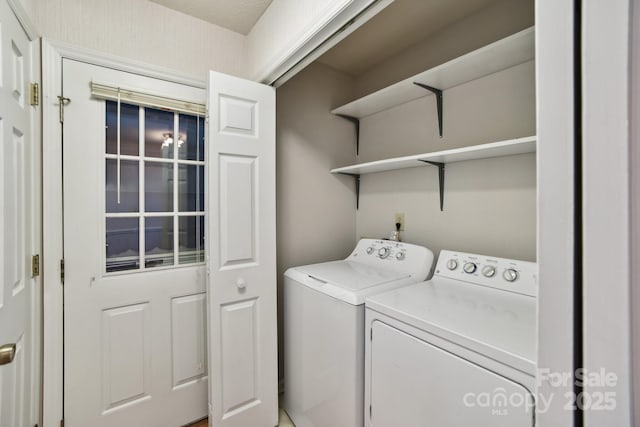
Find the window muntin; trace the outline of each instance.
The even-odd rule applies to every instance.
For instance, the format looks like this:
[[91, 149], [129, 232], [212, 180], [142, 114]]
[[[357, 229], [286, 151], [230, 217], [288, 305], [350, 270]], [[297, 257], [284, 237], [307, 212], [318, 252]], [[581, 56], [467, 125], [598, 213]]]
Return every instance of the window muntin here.
[[117, 147], [117, 102], [107, 100], [105, 121], [105, 216], [106, 272], [139, 271], [204, 262], [204, 121], [202, 117], [121, 103], [120, 108], [120, 156]]

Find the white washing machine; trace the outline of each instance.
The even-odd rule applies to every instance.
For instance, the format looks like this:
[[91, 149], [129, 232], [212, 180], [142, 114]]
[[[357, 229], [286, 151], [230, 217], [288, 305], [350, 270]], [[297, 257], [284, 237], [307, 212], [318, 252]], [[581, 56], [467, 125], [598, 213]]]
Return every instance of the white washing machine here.
[[483, 426], [530, 427], [534, 425], [534, 404], [537, 338], [536, 327], [537, 265], [533, 263], [443, 250], [440, 254], [433, 279], [366, 298], [365, 396], [364, 411], [366, 426], [385, 427], [416, 427], [420, 426], [453, 427]]
[[284, 286], [284, 353], [285, 409], [297, 427], [362, 427], [364, 422], [362, 412], [364, 393], [364, 299], [377, 293], [423, 281], [427, 276], [433, 263], [433, 254], [429, 249], [411, 244], [381, 240], [361, 239], [348, 259], [293, 268], [286, 271]]

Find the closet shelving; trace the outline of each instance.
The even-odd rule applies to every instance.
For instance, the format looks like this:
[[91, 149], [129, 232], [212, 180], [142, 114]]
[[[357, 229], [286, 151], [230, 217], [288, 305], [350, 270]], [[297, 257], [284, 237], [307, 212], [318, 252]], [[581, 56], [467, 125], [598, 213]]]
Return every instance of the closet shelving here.
[[[445, 90], [498, 72], [534, 59], [535, 55], [535, 37], [534, 26], [519, 32], [389, 86], [337, 108], [330, 112], [354, 123], [356, 131], [356, 154], [359, 154], [360, 119], [394, 107], [426, 96], [435, 95], [440, 137], [443, 133], [443, 107]], [[527, 137], [442, 151], [381, 160], [333, 169], [331, 173], [351, 175], [356, 179], [356, 207], [359, 208], [360, 175], [379, 172], [430, 165], [438, 167], [439, 175], [440, 209], [443, 210], [444, 192], [445, 164], [455, 162], [536, 152], [536, 137]]]
[[406, 79], [330, 111], [334, 114], [354, 122], [357, 134], [356, 149], [358, 151], [359, 129], [359, 119], [423, 97], [435, 94], [439, 123], [440, 136], [442, 136], [443, 122], [443, 103], [445, 98], [443, 91], [467, 82], [478, 79], [534, 59], [535, 53], [534, 26], [526, 29]]
[[356, 191], [357, 207], [359, 203], [359, 187], [360, 175], [431, 165], [437, 166], [439, 170], [440, 209], [443, 210], [444, 198], [444, 175], [445, 165], [449, 163], [529, 153], [536, 152], [536, 136], [526, 137], [496, 142], [416, 155], [392, 158], [364, 163], [332, 169], [330, 173], [350, 175], [356, 178]]

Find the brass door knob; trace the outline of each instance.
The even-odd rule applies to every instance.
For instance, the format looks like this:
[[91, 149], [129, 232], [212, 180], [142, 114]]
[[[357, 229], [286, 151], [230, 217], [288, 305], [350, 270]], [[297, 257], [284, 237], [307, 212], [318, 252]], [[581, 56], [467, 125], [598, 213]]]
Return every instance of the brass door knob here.
[[0, 366], [3, 365], [8, 364], [12, 362], [15, 356], [16, 345], [14, 344], [6, 344], [0, 347]]

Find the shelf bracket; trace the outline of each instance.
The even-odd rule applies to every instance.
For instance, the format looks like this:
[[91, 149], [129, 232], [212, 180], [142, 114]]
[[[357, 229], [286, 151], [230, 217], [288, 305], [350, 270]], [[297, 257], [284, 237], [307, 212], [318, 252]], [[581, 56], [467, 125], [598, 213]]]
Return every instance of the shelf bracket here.
[[440, 210], [443, 211], [444, 193], [445, 166], [444, 163], [428, 161], [429, 160], [419, 160], [419, 161], [433, 165], [438, 167], [439, 186], [440, 206]]
[[439, 135], [442, 139], [443, 133], [443, 91], [439, 89], [417, 82], [414, 82], [414, 84], [431, 92], [435, 94], [436, 98], [439, 129]]
[[336, 116], [340, 117], [353, 123], [355, 127], [356, 137], [356, 155], [359, 155], [359, 148], [360, 126], [360, 119], [358, 118], [342, 114], [336, 114]]
[[356, 201], [356, 210], [360, 209], [359, 208], [359, 204], [360, 186], [360, 174], [353, 174], [349, 173], [339, 172], [339, 174], [350, 176], [354, 177], [355, 181]]

